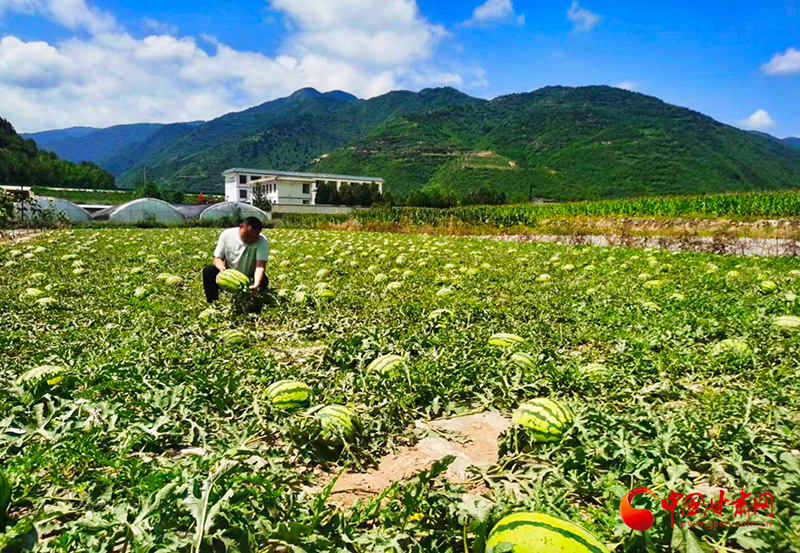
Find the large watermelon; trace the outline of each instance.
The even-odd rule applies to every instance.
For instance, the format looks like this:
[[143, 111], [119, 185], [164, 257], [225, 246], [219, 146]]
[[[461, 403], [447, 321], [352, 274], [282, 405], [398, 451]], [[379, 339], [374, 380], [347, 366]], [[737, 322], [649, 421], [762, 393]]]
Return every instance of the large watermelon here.
[[356, 415], [352, 410], [342, 405], [328, 405], [313, 412], [313, 416], [319, 420], [323, 431], [323, 436], [329, 441], [333, 443], [338, 443], [342, 437], [349, 440], [355, 436], [356, 432], [356, 425], [355, 427]]
[[772, 326], [777, 329], [789, 332], [800, 332], [800, 317], [788, 315], [784, 315], [776, 318], [773, 322]]
[[219, 333], [225, 345], [230, 346], [245, 344], [247, 341], [247, 336], [242, 332], [238, 330], [233, 329], [229, 329]]
[[516, 352], [510, 357], [510, 361], [517, 366], [523, 369], [533, 370], [538, 367], [537, 359], [531, 355], [527, 353], [523, 352]]
[[491, 531], [486, 544], [486, 553], [510, 552], [515, 553], [608, 553], [608, 549], [592, 534], [574, 523], [539, 512], [522, 512], [507, 516], [499, 521]]
[[273, 383], [269, 386], [266, 391], [267, 398], [273, 406], [283, 410], [292, 411], [308, 405], [312, 392], [311, 388], [305, 383], [293, 380], [284, 380]]
[[395, 354], [389, 354], [378, 357], [368, 365], [367, 370], [379, 372], [388, 375], [393, 375], [397, 373], [400, 366], [404, 362], [404, 358]]
[[533, 440], [539, 442], [552, 442], [559, 441], [572, 424], [573, 416], [568, 408], [555, 401], [545, 398], [536, 398], [519, 406], [512, 416], [512, 424], [524, 428]]
[[222, 290], [233, 293], [246, 291], [250, 285], [250, 280], [246, 275], [235, 269], [227, 269], [218, 275], [217, 283]]
[[507, 347], [523, 343], [525, 339], [515, 334], [505, 333], [494, 333], [489, 339], [489, 344], [495, 346], [503, 347]]

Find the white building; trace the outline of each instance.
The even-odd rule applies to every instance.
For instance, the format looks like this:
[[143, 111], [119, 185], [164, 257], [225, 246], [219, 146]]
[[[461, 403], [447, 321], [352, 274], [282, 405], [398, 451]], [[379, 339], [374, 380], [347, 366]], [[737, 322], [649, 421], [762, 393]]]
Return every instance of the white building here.
[[316, 192], [318, 186], [323, 183], [335, 184], [338, 191], [343, 183], [358, 184], [377, 184], [380, 192], [383, 193], [384, 180], [380, 178], [325, 174], [290, 172], [254, 169], [233, 168], [226, 170], [222, 174], [225, 180], [225, 200], [231, 202], [240, 202], [253, 203], [253, 184], [267, 186], [267, 198], [271, 203], [290, 204], [315, 204]]

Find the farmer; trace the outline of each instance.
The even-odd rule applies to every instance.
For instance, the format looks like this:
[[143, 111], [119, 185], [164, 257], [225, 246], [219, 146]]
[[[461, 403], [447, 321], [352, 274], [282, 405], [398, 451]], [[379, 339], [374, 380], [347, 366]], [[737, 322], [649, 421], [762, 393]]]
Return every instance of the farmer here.
[[[219, 287], [217, 282], [220, 272], [226, 269], [236, 269], [243, 273], [251, 279], [250, 298], [256, 300], [267, 291], [269, 282], [265, 272], [266, 263], [269, 256], [269, 244], [265, 236], [261, 234], [262, 223], [257, 217], [248, 217], [237, 227], [226, 229], [220, 235], [214, 254], [213, 264], [205, 266], [203, 270], [203, 283], [206, 299], [210, 304], [219, 298]], [[262, 306], [258, 306], [253, 309], [259, 312]]]

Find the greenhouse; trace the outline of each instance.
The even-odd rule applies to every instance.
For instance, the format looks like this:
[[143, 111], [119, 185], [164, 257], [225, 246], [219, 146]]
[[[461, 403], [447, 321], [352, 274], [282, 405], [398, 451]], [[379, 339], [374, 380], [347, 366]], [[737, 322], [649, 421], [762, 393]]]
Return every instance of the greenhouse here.
[[88, 212], [78, 205], [65, 199], [40, 196], [35, 196], [30, 200], [31, 204], [25, 204], [22, 210], [23, 216], [26, 220], [46, 218], [58, 221], [59, 215], [74, 223], [83, 223], [91, 221], [91, 217]]
[[115, 208], [108, 216], [108, 220], [114, 223], [137, 223], [148, 222], [166, 224], [179, 224], [185, 221], [184, 215], [167, 202], [158, 199], [150, 198], [141, 198], [129, 202]]
[[247, 217], [256, 217], [263, 222], [270, 221], [271, 215], [258, 208], [243, 202], [224, 202], [213, 205], [204, 210], [200, 216], [200, 221], [212, 221], [224, 219], [233, 220], [240, 220]]

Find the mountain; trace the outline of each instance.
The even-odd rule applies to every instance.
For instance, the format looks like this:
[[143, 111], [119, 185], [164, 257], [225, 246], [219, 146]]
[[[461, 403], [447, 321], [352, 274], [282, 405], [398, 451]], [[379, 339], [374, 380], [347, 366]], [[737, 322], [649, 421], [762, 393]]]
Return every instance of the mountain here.
[[[387, 180], [387, 189], [399, 196], [427, 186], [449, 189], [461, 196], [486, 184], [512, 199], [544, 197], [562, 200], [728, 191], [800, 188], [800, 151], [789, 147], [794, 143], [733, 128], [694, 111], [665, 103], [654, 97], [610, 87], [594, 86], [577, 88], [553, 87], [486, 100], [473, 98], [452, 88], [425, 89], [419, 92], [395, 91], [365, 101], [341, 91], [323, 93], [307, 87], [285, 97], [199, 124], [162, 125], [136, 144], [123, 146], [101, 164], [118, 176], [121, 186], [134, 186], [146, 166], [148, 177], [188, 191], [221, 191], [221, 172], [230, 167], [253, 167], [380, 176]], [[94, 133], [70, 139], [77, 143], [91, 143]]]
[[795, 149], [799, 149], [800, 151], [800, 137], [790, 137], [783, 140], [783, 142], [789, 146]]
[[133, 149], [144, 148], [155, 133], [167, 127], [171, 127], [171, 132], [166, 133], [174, 139], [180, 132], [176, 134], [175, 130], [187, 132], [199, 123], [180, 123], [176, 125], [150, 124], [139, 124], [119, 125], [102, 129], [87, 127], [74, 127], [66, 129], [24, 134], [24, 138], [33, 139], [41, 149], [52, 151], [62, 158], [73, 162], [90, 161], [103, 166], [114, 174], [121, 174], [135, 164], [138, 158], [133, 159], [127, 154]]
[[[233, 166], [260, 167], [289, 170], [304, 168], [315, 158], [365, 136], [379, 125], [395, 116], [481, 102], [451, 88], [431, 89], [416, 93], [402, 91], [389, 93], [366, 101], [340, 91], [322, 93], [307, 87], [287, 97], [268, 102], [241, 112], [231, 113], [196, 127], [172, 141], [164, 140], [164, 145], [142, 155], [136, 165], [120, 177], [122, 186], [132, 186], [139, 178], [143, 166], [147, 166], [148, 178], [162, 179], [169, 184], [191, 190], [218, 191], [222, 189], [221, 172]], [[147, 142], [162, 140], [163, 129], [151, 135]]]
[[564, 200], [728, 191], [770, 190], [800, 187], [800, 153], [777, 140], [742, 131], [685, 108], [670, 105], [652, 97], [615, 88], [596, 86], [579, 88], [549, 87], [529, 93], [504, 96], [493, 100], [424, 113], [412, 113], [391, 119], [369, 134], [315, 164], [316, 171], [377, 175], [385, 178], [392, 193], [403, 195], [424, 186], [436, 186], [463, 194], [487, 184], [511, 198], [542, 197]]
[[112, 175], [91, 162], [74, 163], [60, 159], [52, 152], [39, 150], [34, 140], [26, 140], [17, 134], [11, 123], [0, 117], [0, 180], [3, 184], [20, 185], [64, 186], [86, 188], [114, 188], [114, 179]]

